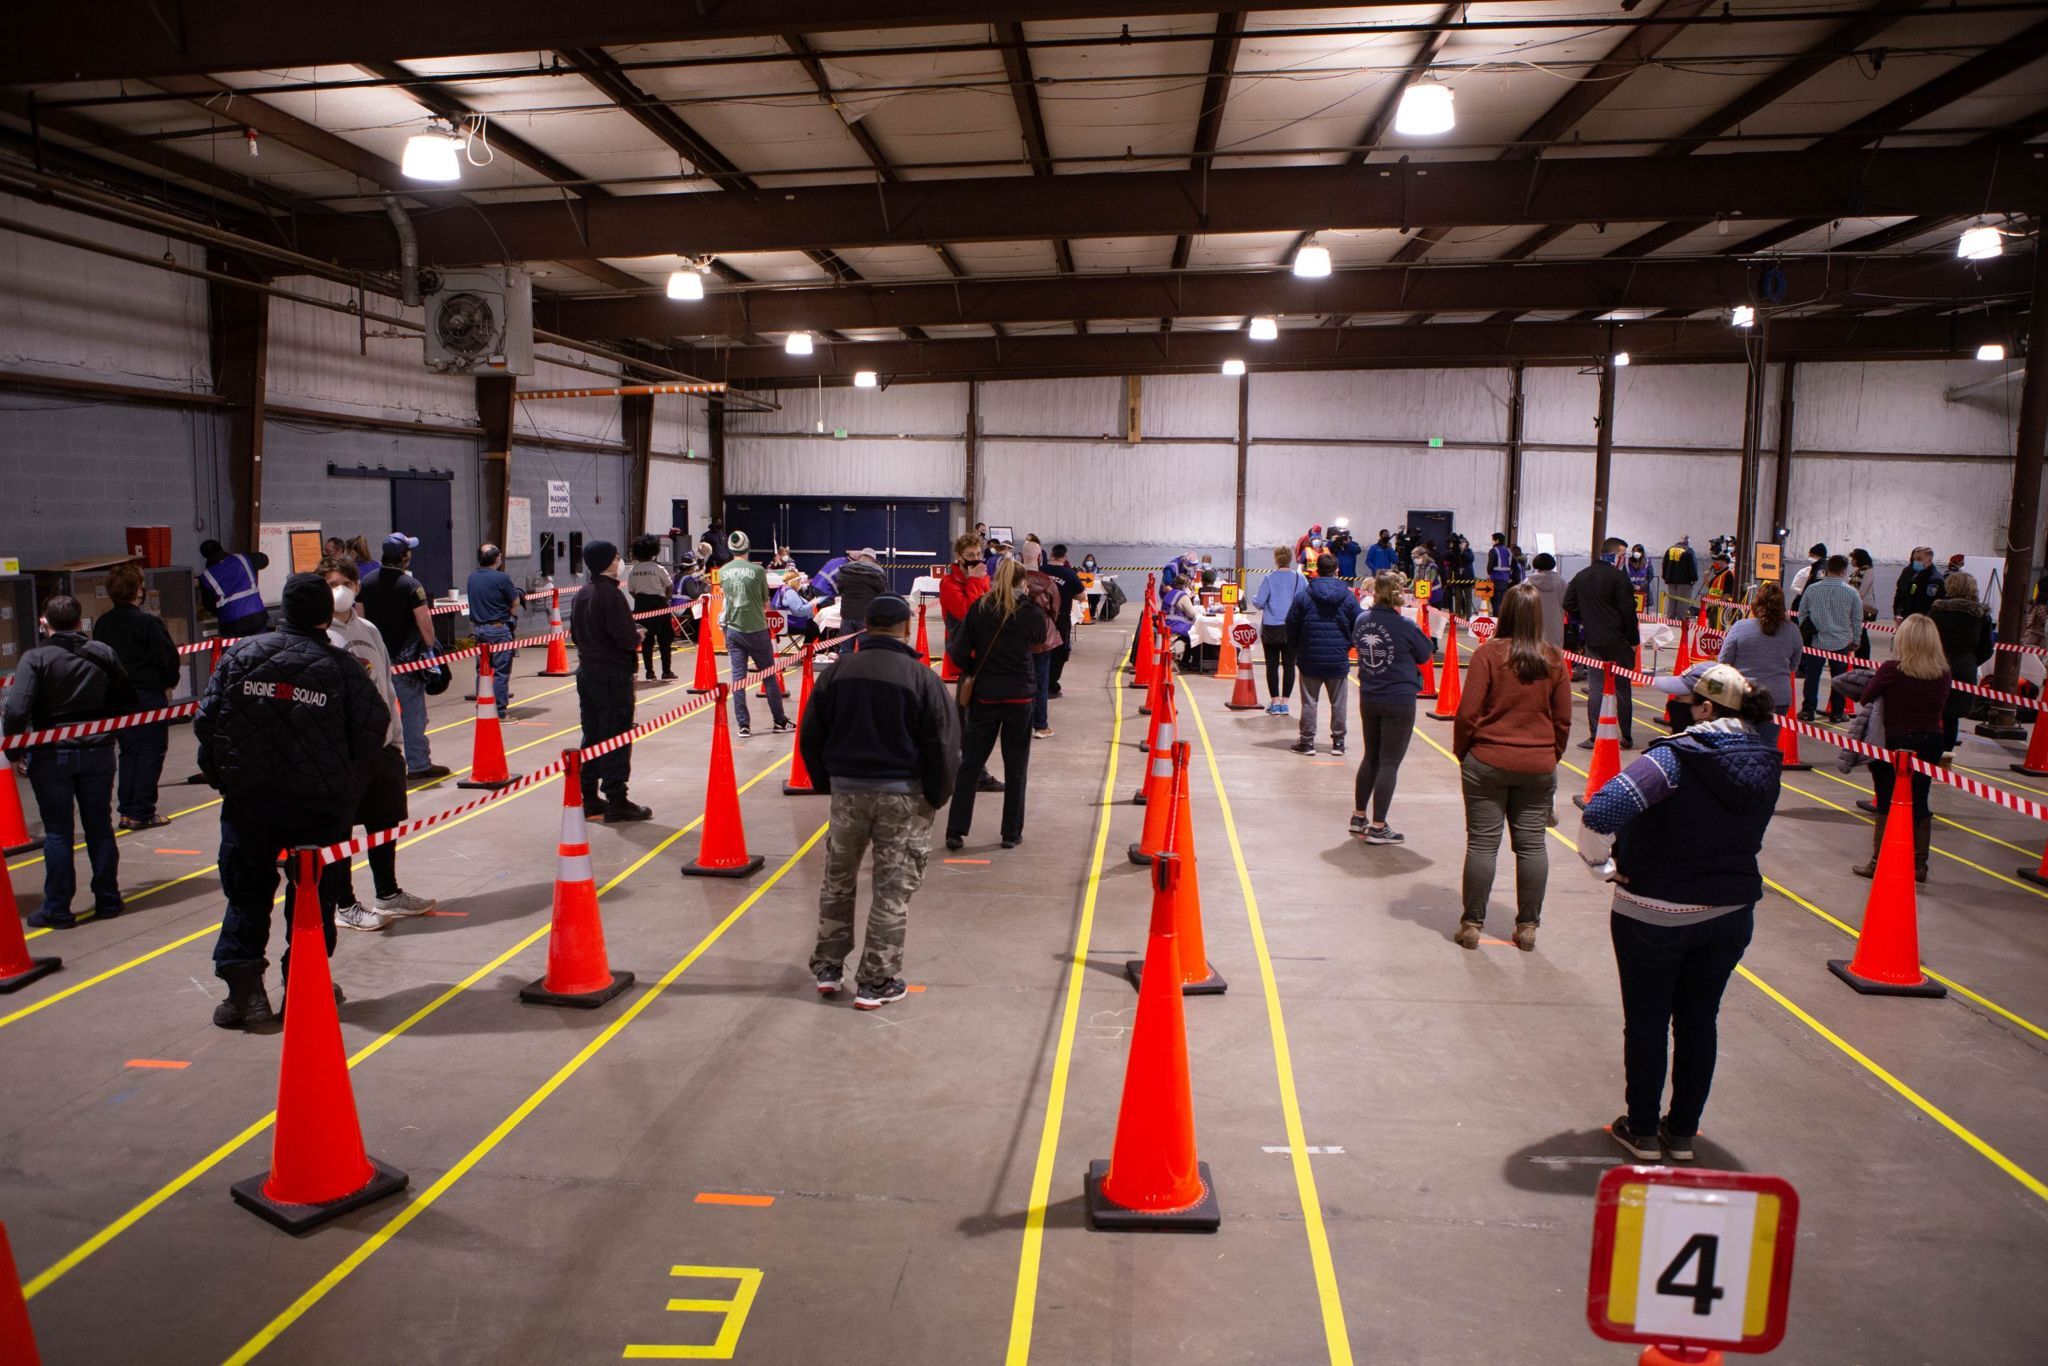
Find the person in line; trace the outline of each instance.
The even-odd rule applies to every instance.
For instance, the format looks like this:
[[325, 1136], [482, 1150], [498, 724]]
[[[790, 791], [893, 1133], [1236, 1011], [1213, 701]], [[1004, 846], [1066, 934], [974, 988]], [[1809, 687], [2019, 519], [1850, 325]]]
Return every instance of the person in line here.
[[1910, 616], [1927, 612], [1943, 593], [1943, 573], [1935, 567], [1933, 549], [1927, 545], [1914, 548], [1896, 583], [1893, 597], [1892, 614], [1895, 621], [1901, 622]]
[[[1726, 664], [1702, 661], [1678, 677], [1659, 678], [1653, 686], [1679, 701], [1693, 723], [1681, 732], [1658, 740], [1587, 802], [1578, 839], [1580, 856], [1616, 885], [1609, 921], [1624, 1013], [1625, 1112], [1609, 1128], [1614, 1141], [1640, 1162], [1691, 1161], [1716, 1062], [1718, 1010], [1726, 985], [1751, 939], [1763, 884], [1757, 859], [1780, 792], [1780, 759], [1768, 734], [1774, 702]], [[1671, 1086], [1669, 1107], [1663, 1105], [1668, 1055]]]
[[1273, 552], [1274, 569], [1262, 578], [1252, 600], [1252, 607], [1259, 613], [1261, 646], [1265, 661], [1266, 684], [1269, 696], [1268, 715], [1289, 715], [1289, 702], [1295, 683], [1296, 656], [1290, 643], [1286, 622], [1295, 598], [1305, 591], [1308, 580], [1293, 568], [1293, 554], [1286, 546], [1275, 546]]
[[[125, 670], [133, 692], [133, 712], [165, 709], [178, 682], [180, 667], [177, 649], [163, 620], [143, 607], [146, 583], [140, 567], [131, 562], [115, 566], [107, 576], [107, 592], [114, 605], [94, 621], [93, 639], [111, 649]], [[119, 830], [143, 830], [169, 823], [158, 812], [159, 784], [168, 746], [169, 722], [128, 727], [114, 733], [118, 750], [116, 800]]]
[[[525, 605], [526, 596], [504, 571], [504, 553], [498, 545], [486, 542], [479, 547], [477, 558], [478, 568], [467, 576], [465, 591], [470, 618], [479, 644], [495, 647], [489, 650], [494, 700], [500, 720], [505, 717], [511, 700], [510, 680], [515, 651], [509, 643], [515, 638], [518, 615]], [[359, 579], [354, 588], [360, 593]]]
[[1735, 598], [1737, 581], [1729, 555], [1725, 552], [1717, 552], [1713, 556], [1709, 572], [1703, 587], [1702, 597], [1720, 600], [1710, 608], [1710, 620], [1717, 629], [1726, 629], [1736, 610], [1728, 605]]
[[[380, 568], [374, 576], [365, 575], [357, 597], [362, 611], [379, 631], [395, 665], [433, 657], [435, 636], [426, 589], [408, 570], [418, 540], [399, 531], [386, 538], [380, 549]], [[400, 706], [409, 781], [422, 782], [448, 777], [450, 768], [433, 763], [427, 730], [428, 671], [418, 670], [393, 675], [393, 686]]]
[[1847, 581], [1857, 589], [1862, 605], [1862, 622], [1854, 652], [1859, 658], [1871, 659], [1868, 624], [1876, 620], [1878, 612], [1876, 575], [1872, 558], [1868, 550], [1860, 547], [1852, 550], [1849, 559], [1852, 566]]
[[1498, 604], [1502, 601], [1507, 590], [1515, 581], [1515, 568], [1513, 555], [1504, 532], [1497, 532], [1492, 534], [1492, 543], [1487, 554], [1486, 572], [1492, 587], [1492, 603]]
[[1453, 535], [1450, 539], [1446, 560], [1446, 577], [1452, 589], [1453, 614], [1462, 618], [1469, 618], [1472, 613], [1473, 591], [1477, 562], [1468, 540], [1462, 535]]
[[[1979, 683], [1981, 667], [1994, 656], [1993, 625], [1987, 608], [1980, 602], [1978, 582], [1973, 575], [1959, 570], [1948, 574], [1942, 585], [1942, 596], [1931, 605], [1928, 615], [1936, 627], [1953, 682], [1973, 684]], [[1961, 721], [1970, 715], [1976, 704], [1972, 695], [1952, 687], [1945, 705], [1945, 734], [1948, 753], [1959, 747]]]
[[[585, 580], [571, 601], [568, 633], [577, 651], [576, 687], [581, 727], [581, 747], [587, 748], [633, 729], [634, 681], [639, 642], [631, 606], [620, 583], [620, 562], [616, 546], [598, 539], [584, 545]], [[612, 824], [649, 819], [652, 810], [629, 800], [632, 748], [631, 744], [582, 763], [579, 770], [584, 817]]]
[[[114, 734], [71, 737], [27, 750], [27, 773], [43, 826], [44, 891], [41, 905], [26, 918], [29, 926], [40, 929], [71, 929], [77, 922], [70, 906], [76, 891], [73, 829], [83, 829], [96, 919], [120, 916], [124, 908], [118, 882], [119, 852], [112, 818], [117, 770]], [[0, 730], [11, 736], [68, 724], [108, 719], [134, 709], [134, 689], [120, 660], [110, 645], [86, 638], [81, 629], [82, 611], [75, 597], [59, 594], [45, 601], [42, 613], [47, 639], [22, 653], [0, 711]]]
[[1318, 694], [1327, 694], [1331, 710], [1331, 755], [1341, 757], [1346, 753], [1348, 659], [1354, 627], [1359, 615], [1358, 603], [1349, 586], [1335, 576], [1335, 558], [1325, 553], [1317, 561], [1317, 575], [1294, 599], [1285, 618], [1289, 649], [1299, 662], [1303, 710], [1298, 725], [1298, 737], [1290, 751], [1307, 756], [1314, 755], [1318, 719]]
[[864, 853], [872, 848], [871, 899], [856, 977], [856, 1009], [872, 1009], [902, 999], [907, 990], [902, 975], [909, 902], [920, 885], [927, 865], [933, 817], [951, 800], [961, 757], [957, 706], [932, 671], [922, 665], [910, 643], [913, 617], [908, 601], [886, 593], [868, 603], [865, 646], [824, 673], [811, 696], [798, 742], [813, 782], [831, 798], [825, 869], [819, 897], [818, 935], [809, 965], [819, 994], [835, 997], [844, 985], [844, 962], [853, 949], [857, 875]]
[[[662, 666], [660, 680], [673, 681], [677, 678], [672, 667], [673, 643], [676, 635], [673, 616], [666, 610], [673, 606], [674, 579], [659, 561], [659, 539], [644, 533], [629, 545], [632, 562], [623, 579], [624, 587], [641, 633], [640, 652], [645, 681], [655, 682], [654, 659], [658, 647]], [[662, 610], [664, 615], [640, 618], [638, 614]]]
[[1829, 552], [1825, 543], [1817, 543], [1809, 548], [1809, 560], [1793, 577], [1787, 589], [1788, 610], [1795, 613], [1799, 611], [1803, 593], [1819, 575], [1829, 559]]
[[1444, 591], [1441, 581], [1443, 574], [1427, 542], [1414, 547], [1411, 553], [1412, 572], [1411, 577], [1411, 592], [1416, 599], [1434, 606], [1442, 606]]
[[1554, 556], [1540, 551], [1534, 558], [1531, 571], [1525, 581], [1537, 591], [1541, 605], [1543, 640], [1555, 649], [1562, 650], [1564, 642], [1564, 599], [1567, 587]]
[[1638, 543], [1631, 546], [1624, 568], [1637, 599], [1638, 613], [1647, 612], [1651, 603], [1650, 588], [1653, 567], [1647, 556], [1646, 547]]
[[1374, 577], [1371, 607], [1357, 615], [1351, 638], [1358, 660], [1359, 706], [1364, 753], [1355, 778], [1354, 808], [1350, 822], [1350, 834], [1374, 845], [1402, 844], [1405, 837], [1386, 821], [1401, 765], [1414, 731], [1422, 665], [1434, 658], [1434, 644], [1404, 612], [1407, 584], [1402, 576], [1390, 570]]
[[[944, 650], [949, 654], [962, 631], [969, 611], [990, 589], [990, 577], [982, 555], [986, 528], [977, 523], [977, 533], [963, 534], [954, 541], [954, 562], [941, 580], [940, 599], [945, 628]], [[1005, 786], [984, 767], [976, 780], [976, 790], [984, 792], [1001, 792]]]
[[1686, 611], [1696, 605], [1690, 597], [1698, 580], [1698, 566], [1688, 535], [1682, 535], [1665, 552], [1661, 562], [1662, 600], [1660, 615], [1671, 617]]
[[1023, 836], [1031, 738], [1030, 723], [1035, 677], [1031, 657], [1034, 646], [1043, 640], [1050, 625], [1043, 611], [1024, 593], [1022, 565], [1012, 559], [1001, 562], [990, 587], [970, 608], [948, 647], [966, 699], [961, 758], [948, 816], [946, 847], [959, 850], [971, 828], [977, 785], [968, 779], [984, 772], [987, 759], [1000, 741], [1006, 775], [1000, 834], [1003, 849], [1016, 848]]
[[1059, 583], [1049, 575], [1023, 566], [1021, 561], [1023, 590], [1046, 616], [1045, 634], [1031, 646], [1031, 662], [1033, 674], [1032, 731], [1034, 739], [1054, 738], [1049, 715], [1050, 688], [1053, 654], [1060, 648], [1061, 638], [1056, 623], [1060, 612], [1061, 598]]
[[[326, 632], [335, 612], [332, 590], [318, 573], [294, 573], [283, 586], [283, 625], [229, 650], [215, 669], [194, 719], [200, 770], [222, 796], [219, 871], [227, 908], [214, 950], [215, 971], [228, 987], [212, 1018], [217, 1027], [251, 1029], [275, 1019], [263, 986], [280, 855], [297, 847], [333, 845], [347, 840], [374, 761], [389, 739], [390, 713], [362, 664], [331, 644]], [[325, 952], [331, 957], [337, 937], [332, 911], [350, 901], [347, 862], [326, 863], [318, 875]], [[289, 972], [298, 861], [286, 858], [284, 975]]]
[[1515, 858], [1517, 915], [1512, 939], [1518, 950], [1533, 951], [1547, 885], [1548, 864], [1545, 834], [1553, 819], [1557, 765], [1569, 740], [1572, 717], [1569, 674], [1560, 652], [1543, 639], [1541, 602], [1534, 586], [1512, 586], [1501, 602], [1496, 635], [1474, 651], [1453, 729], [1453, 755], [1459, 760], [1467, 829], [1460, 924], [1453, 939], [1463, 948], [1476, 950], [1485, 921], [1504, 827]]
[[[879, 567], [877, 551], [869, 546], [848, 551], [847, 561], [836, 573], [834, 583], [841, 610], [840, 635], [858, 634], [863, 628], [869, 604], [877, 597], [890, 591], [887, 573]], [[860, 641], [855, 641], [854, 649], [860, 648]]]
[[[1779, 709], [1789, 715], [1793, 709], [1792, 680], [1799, 673], [1804, 649], [1801, 629], [1789, 621], [1783, 592], [1777, 583], [1764, 580], [1753, 589], [1748, 614], [1728, 628], [1718, 655], [1719, 661], [1741, 672], [1751, 690], [1769, 696], [1775, 704], [1782, 697]], [[1775, 739], [1775, 722], [1765, 721], [1767, 733]]]
[[1400, 560], [1393, 544], [1391, 530], [1382, 527], [1378, 533], [1375, 543], [1366, 549], [1364, 558], [1367, 571], [1376, 578], [1378, 574], [1399, 568]]
[[[671, 605], [680, 608], [689, 608], [708, 596], [711, 586], [703, 568], [704, 560], [695, 550], [685, 550], [676, 562]], [[701, 628], [697, 610], [680, 611], [677, 628], [680, 638], [694, 645], [699, 639]]]
[[216, 617], [219, 636], [242, 638], [268, 630], [268, 613], [258, 587], [258, 573], [270, 563], [266, 554], [229, 553], [218, 540], [209, 539], [201, 544], [200, 551], [206, 567], [199, 577], [199, 594], [202, 607]]
[[[721, 620], [728, 650], [733, 719], [738, 736], [745, 739], [752, 735], [745, 682], [751, 669], [773, 670], [776, 654], [765, 616], [768, 588], [765, 570], [749, 558], [750, 542], [745, 532], [733, 531], [727, 539], [733, 558], [719, 570], [718, 580], [723, 593], [724, 608]], [[767, 699], [773, 722], [773, 732], [779, 734], [796, 729], [786, 713], [781, 675], [771, 671], [766, 678]], [[843, 587], [846, 569], [840, 575]]]
[[[1624, 669], [1633, 668], [1640, 632], [1633, 587], [1619, 563], [1627, 549], [1627, 542], [1611, 536], [1604, 541], [1601, 555], [1571, 579], [1564, 596], [1562, 609], [1580, 624], [1583, 654]], [[1621, 748], [1633, 749], [1632, 683], [1625, 673], [1615, 669], [1613, 676]], [[1593, 678], [1589, 670], [1587, 692], [1589, 736], [1579, 747], [1590, 750], [1595, 743], [1604, 695], [1604, 680]], [[1537, 634], [1541, 636], [1540, 614]]]
[[1026, 571], [1035, 571], [1040, 568], [1044, 557], [1044, 547], [1036, 532], [1028, 533], [1019, 548], [1019, 560]]
[[[326, 631], [328, 642], [362, 664], [388, 713], [384, 746], [370, 759], [366, 784], [353, 814], [353, 822], [369, 833], [395, 828], [409, 818], [402, 731], [392, 684], [391, 661], [379, 632], [357, 608], [359, 572], [354, 560], [342, 557], [322, 560], [318, 571], [331, 590], [334, 612]], [[336, 925], [363, 932], [382, 931], [395, 919], [422, 916], [438, 907], [438, 901], [406, 893], [396, 879], [397, 840], [371, 847], [366, 856], [372, 874], [374, 908], [366, 907], [355, 893], [350, 865], [342, 860], [340, 879], [348, 892], [345, 900], [327, 909]]]
[[786, 634], [795, 640], [808, 645], [819, 639], [822, 633], [815, 619], [815, 603], [803, 595], [804, 577], [800, 570], [791, 567], [771, 589], [767, 607], [784, 613]]
[[1051, 548], [1051, 556], [1043, 571], [1056, 582], [1059, 592], [1058, 611], [1054, 621], [1061, 643], [1051, 654], [1047, 695], [1051, 699], [1061, 698], [1063, 672], [1072, 652], [1074, 604], [1085, 594], [1085, 587], [1080, 576], [1068, 562], [1068, 546], [1063, 543], [1055, 543]]
[[[1939, 629], [1929, 613], [1912, 613], [1900, 626], [1894, 642], [1894, 658], [1879, 663], [1859, 700], [1866, 708], [1881, 702], [1882, 734], [1866, 738], [1890, 751], [1907, 751], [1929, 763], [1939, 762], [1947, 746], [1946, 715], [1952, 680]], [[1851, 869], [1857, 876], [1873, 878], [1892, 804], [1896, 774], [1894, 765], [1882, 759], [1870, 762], [1876, 814], [1870, 861]], [[1930, 777], [1916, 771], [1911, 776], [1912, 813], [1917, 881], [1925, 882], [1931, 837]]]
[[[1862, 633], [1863, 600], [1847, 578], [1849, 560], [1838, 554], [1824, 561], [1817, 577], [1811, 580], [1800, 595], [1799, 624], [1805, 643], [1818, 651], [1846, 654], [1854, 650]], [[1819, 682], [1824, 664], [1831, 681], [1826, 721], [1839, 724], [1844, 718], [1844, 698], [1835, 691], [1832, 682], [1848, 668], [1842, 661], [1824, 659], [1818, 654], [1801, 654], [1802, 700], [1798, 719], [1809, 722], [1815, 720]]]

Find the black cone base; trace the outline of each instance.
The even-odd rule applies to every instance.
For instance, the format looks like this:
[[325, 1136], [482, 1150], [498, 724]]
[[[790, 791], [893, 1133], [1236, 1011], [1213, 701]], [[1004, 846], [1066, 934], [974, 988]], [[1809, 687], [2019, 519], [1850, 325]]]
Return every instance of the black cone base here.
[[1895, 985], [1863, 977], [1850, 971], [1850, 960], [1828, 960], [1828, 969], [1860, 994], [1937, 998], [1946, 997], [1947, 991], [1941, 984], [1925, 979], [1916, 985]]
[[[2021, 879], [2035, 886], [2048, 887], [2048, 877], [2044, 877], [2039, 866], [2016, 869], [2016, 876]], [[6, 990], [5, 985], [0, 985], [0, 990]]]
[[1265, 709], [1264, 704], [1254, 703], [1239, 704], [1234, 702], [1226, 703], [1226, 709], [1234, 711], [1261, 711]]
[[31, 957], [27, 968], [22, 972], [9, 976], [0, 976], [0, 994], [12, 993], [62, 968], [61, 957], [45, 957]]
[[30, 841], [30, 842], [9, 846], [0, 849], [0, 856], [10, 857], [14, 855], [31, 851], [41, 846], [41, 841]]
[[1781, 760], [1781, 772], [1797, 772], [1810, 771], [1813, 767], [1810, 763], [1802, 762], [1785, 762]]
[[2010, 770], [2031, 776], [2048, 776], [2048, 769], [2034, 769], [2022, 763], [2009, 765]]
[[407, 1175], [372, 1156], [373, 1177], [364, 1187], [333, 1202], [315, 1205], [283, 1204], [264, 1195], [261, 1189], [270, 1176], [267, 1172], [234, 1184], [230, 1191], [235, 1202], [288, 1233], [299, 1235], [350, 1212], [402, 1191], [409, 1184]]
[[[1182, 996], [1220, 995], [1227, 993], [1228, 983], [1212, 965], [1207, 963], [1207, 977], [1195, 983], [1182, 983]], [[1144, 964], [1142, 959], [1132, 959], [1125, 962], [1125, 975], [1135, 990], [1141, 986]]]
[[564, 993], [547, 990], [544, 977], [520, 989], [519, 998], [524, 1003], [587, 1009], [595, 1009], [615, 998], [629, 988], [635, 980], [634, 974], [628, 971], [614, 972], [610, 984], [594, 991], [582, 993]]
[[1582, 810], [1586, 807], [1586, 797], [1582, 794], [1574, 794], [1570, 799], [1573, 805]]
[[1127, 855], [1130, 863], [1141, 866], [1149, 866], [1153, 861], [1153, 855], [1142, 851], [1140, 844], [1134, 843], [1127, 847]]
[[783, 795], [830, 795], [813, 786], [794, 786], [786, 781], [782, 786]]
[[509, 773], [506, 778], [500, 781], [482, 781], [471, 779], [465, 779], [457, 782], [455, 786], [460, 789], [475, 789], [498, 790], [509, 786], [518, 781], [522, 775]]
[[568, 670], [556, 672], [542, 670], [535, 676], [542, 677], [570, 677], [574, 676], [574, 672]]
[[723, 867], [715, 867], [696, 864], [686, 864], [680, 869], [683, 876], [730, 878], [742, 878], [750, 876], [764, 866], [764, 856], [752, 855], [745, 863]]
[[1085, 1183], [1085, 1202], [1091, 1227], [1103, 1231], [1215, 1232], [1220, 1226], [1220, 1212], [1208, 1164], [1198, 1161], [1197, 1170], [1203, 1193], [1198, 1203], [1182, 1209], [1164, 1212], [1131, 1210], [1116, 1204], [1103, 1194], [1102, 1185], [1107, 1176], [1110, 1164], [1108, 1160], [1091, 1160]]
[[2023, 740], [2028, 738], [2028, 731], [2026, 727], [2017, 725], [2000, 725], [1987, 722], [1975, 726], [1975, 733], [1981, 737], [2003, 740]]
[[1131, 800], [1131, 804], [1141, 807], [1145, 805], [1147, 799], [1145, 790], [1141, 787], [1134, 795]]

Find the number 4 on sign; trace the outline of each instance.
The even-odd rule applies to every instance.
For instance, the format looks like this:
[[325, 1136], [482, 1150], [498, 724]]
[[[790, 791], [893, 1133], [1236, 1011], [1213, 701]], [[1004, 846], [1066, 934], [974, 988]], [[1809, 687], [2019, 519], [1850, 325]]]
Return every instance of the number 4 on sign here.
[[624, 1359], [660, 1359], [731, 1360], [764, 1274], [756, 1268], [677, 1265], [669, 1273], [674, 1277], [730, 1279], [738, 1282], [731, 1299], [675, 1298], [668, 1301], [666, 1308], [672, 1312], [717, 1314], [723, 1316], [714, 1342], [704, 1345], [636, 1344], [624, 1348]]

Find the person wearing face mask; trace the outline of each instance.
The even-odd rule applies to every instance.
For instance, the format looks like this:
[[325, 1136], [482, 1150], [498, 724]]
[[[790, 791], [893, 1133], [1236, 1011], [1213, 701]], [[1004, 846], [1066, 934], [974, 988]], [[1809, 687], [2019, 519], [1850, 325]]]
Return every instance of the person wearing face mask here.
[[1929, 612], [1943, 594], [1943, 574], [1936, 567], [1932, 547], [1920, 546], [1913, 550], [1908, 564], [1899, 575], [1893, 598], [1894, 621], [1902, 621], [1911, 616]]
[[[632, 729], [634, 712], [634, 683], [640, 640], [631, 605], [619, 581], [621, 561], [615, 544], [598, 539], [585, 545], [584, 558], [588, 574], [571, 602], [569, 633], [579, 655], [576, 684], [582, 730], [581, 743], [585, 749]], [[618, 823], [649, 819], [651, 810], [628, 800], [632, 747], [629, 743], [605, 755], [583, 761], [580, 771], [584, 817]]]
[[[359, 572], [352, 558], [325, 558], [317, 570], [330, 588], [335, 612], [326, 632], [329, 642], [362, 664], [389, 713], [384, 746], [370, 760], [368, 783], [354, 810], [354, 823], [370, 833], [393, 828], [409, 818], [402, 728], [390, 671], [391, 662], [380, 632], [357, 608]], [[355, 893], [348, 863], [340, 863], [347, 898], [328, 908], [336, 924], [356, 931], [373, 932], [386, 928], [393, 919], [423, 915], [439, 906], [437, 901], [408, 894], [399, 885], [396, 874], [397, 841], [371, 847], [366, 856], [374, 882], [374, 909], [365, 906]]]
[[[394, 661], [404, 663], [434, 656], [435, 631], [424, 586], [408, 571], [418, 540], [403, 533], [392, 533], [381, 545], [379, 570], [360, 587], [358, 599], [362, 611], [379, 630]], [[449, 776], [451, 770], [432, 761], [427, 724], [427, 672], [413, 671], [395, 676], [394, 689], [400, 701], [409, 779], [419, 783]]]
[[1638, 612], [1647, 611], [1651, 600], [1649, 594], [1652, 569], [1645, 547], [1639, 543], [1631, 547], [1624, 568], [1638, 600]]
[[[1641, 633], [1632, 588], [1624, 571], [1617, 566], [1628, 548], [1624, 541], [1611, 537], [1603, 543], [1602, 555], [1572, 578], [1565, 592], [1563, 610], [1580, 624], [1583, 654], [1626, 668], [1632, 666]], [[1633, 749], [1633, 716], [1630, 680], [1618, 671], [1614, 677], [1621, 748]], [[1589, 736], [1579, 747], [1591, 750], [1599, 722], [1604, 686], [1589, 674], [1587, 691]]]

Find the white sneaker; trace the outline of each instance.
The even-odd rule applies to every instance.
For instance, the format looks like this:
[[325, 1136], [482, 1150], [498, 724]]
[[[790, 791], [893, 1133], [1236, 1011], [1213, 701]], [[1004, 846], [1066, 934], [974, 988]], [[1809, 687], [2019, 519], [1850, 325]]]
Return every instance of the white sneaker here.
[[341, 927], [364, 932], [375, 932], [384, 930], [389, 922], [388, 918], [364, 906], [359, 901], [335, 911], [335, 921]]
[[377, 897], [374, 903], [376, 910], [391, 918], [402, 918], [423, 915], [439, 907], [438, 900], [418, 897], [401, 890], [390, 897]]

